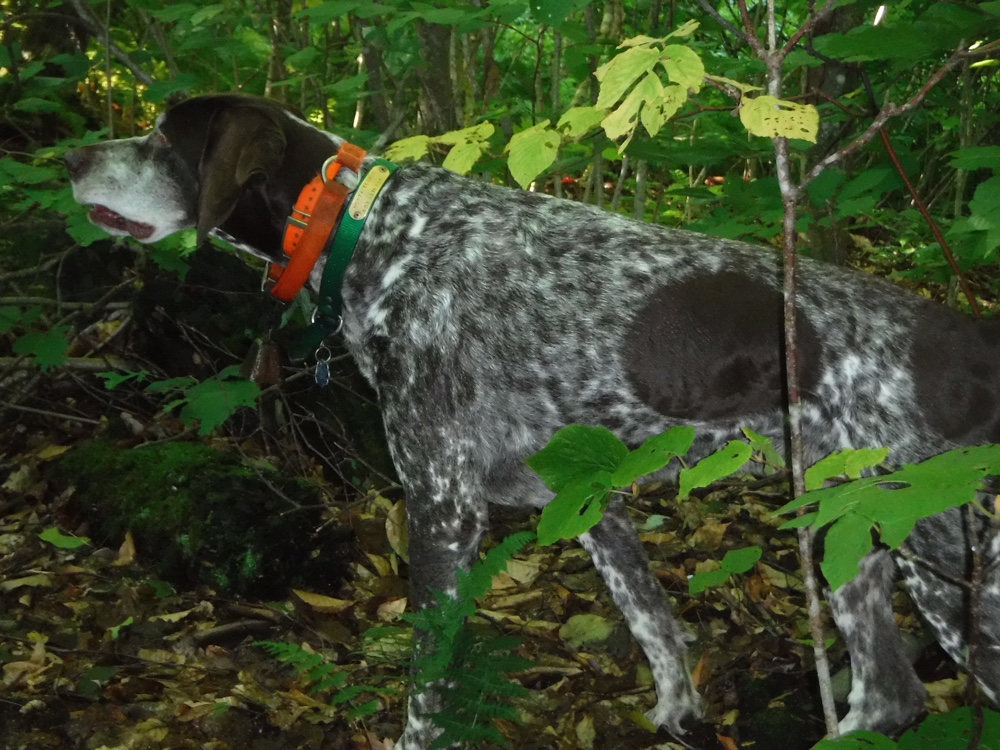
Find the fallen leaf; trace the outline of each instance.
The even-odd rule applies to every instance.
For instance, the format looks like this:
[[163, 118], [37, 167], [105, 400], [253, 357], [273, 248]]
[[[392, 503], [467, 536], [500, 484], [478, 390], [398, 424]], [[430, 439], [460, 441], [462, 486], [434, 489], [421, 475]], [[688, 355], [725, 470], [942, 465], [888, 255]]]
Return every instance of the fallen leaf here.
[[559, 630], [559, 636], [577, 649], [585, 643], [605, 640], [609, 637], [615, 626], [603, 616], [592, 614], [580, 614], [572, 617]]
[[390, 545], [397, 555], [405, 561], [409, 563], [408, 550], [408, 534], [406, 522], [405, 500], [400, 500], [393, 505], [387, 516], [385, 526], [386, 535]]
[[355, 602], [351, 600], [347, 600], [339, 599], [298, 589], [292, 589], [293, 593], [304, 603], [317, 612], [328, 614], [339, 614], [352, 606]]
[[406, 597], [387, 601], [378, 607], [377, 614], [378, 619], [382, 621], [390, 621], [398, 619], [399, 615], [406, 611], [407, 599]]

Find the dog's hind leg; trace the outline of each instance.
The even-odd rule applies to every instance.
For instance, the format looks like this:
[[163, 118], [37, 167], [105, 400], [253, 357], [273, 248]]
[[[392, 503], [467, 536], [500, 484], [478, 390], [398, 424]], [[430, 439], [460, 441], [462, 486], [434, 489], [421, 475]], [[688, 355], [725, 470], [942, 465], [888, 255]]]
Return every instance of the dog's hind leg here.
[[[979, 685], [994, 707], [1000, 706], [1000, 534], [997, 524], [982, 513], [974, 513], [973, 530], [969, 530], [970, 508], [957, 508], [921, 521], [906, 542], [905, 552], [896, 559], [909, 593], [928, 627], [942, 647], [956, 663], [972, 670]], [[979, 583], [975, 598], [971, 587], [974, 576], [973, 550], [979, 550]], [[975, 624], [974, 633], [970, 627], [970, 616]]]
[[839, 726], [841, 733], [863, 728], [894, 735], [914, 722], [923, 711], [925, 691], [912, 666], [894, 618], [891, 597], [896, 577], [893, 561], [885, 550], [877, 550], [863, 559], [857, 577], [828, 595], [835, 622], [846, 643], [852, 665], [852, 686], [849, 698], [850, 710]]
[[612, 500], [599, 524], [579, 538], [609, 589], [615, 603], [624, 615], [628, 627], [648, 659], [654, 678], [658, 704], [647, 714], [651, 721], [677, 734], [684, 734], [684, 722], [701, 719], [702, 702], [694, 687], [685, 660], [687, 635], [675, 618], [663, 588], [650, 571], [648, 559], [642, 547], [633, 524], [621, 502]]

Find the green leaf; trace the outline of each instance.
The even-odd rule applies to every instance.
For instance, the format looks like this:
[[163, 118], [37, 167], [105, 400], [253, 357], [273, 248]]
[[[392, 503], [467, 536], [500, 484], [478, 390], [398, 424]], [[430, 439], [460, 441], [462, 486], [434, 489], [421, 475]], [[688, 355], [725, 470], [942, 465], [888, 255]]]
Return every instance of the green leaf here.
[[134, 624], [134, 618], [130, 616], [116, 626], [112, 626], [107, 629], [112, 640], [116, 640], [120, 637], [121, 630], [126, 628]]
[[395, 142], [386, 149], [385, 156], [388, 160], [396, 162], [407, 161], [416, 161], [425, 157], [428, 153], [431, 142], [431, 137], [424, 135], [419, 135], [402, 139]]
[[731, 550], [727, 552], [722, 561], [722, 569], [730, 573], [740, 574], [752, 569], [762, 555], [762, 549], [758, 546], [752, 546], [735, 550]]
[[595, 614], [579, 614], [571, 617], [559, 628], [559, 636], [575, 648], [579, 648], [588, 643], [606, 640], [614, 630], [614, 624], [603, 617]]
[[751, 134], [771, 138], [780, 137], [797, 138], [815, 143], [819, 120], [818, 111], [813, 105], [803, 105], [778, 99], [768, 95], [760, 95], [754, 98], [745, 98], [740, 108], [740, 119]]
[[730, 573], [723, 569], [717, 569], [715, 570], [703, 571], [695, 574], [689, 578], [688, 582], [690, 594], [695, 595], [710, 587], [714, 587], [726, 582], [730, 577]]
[[576, 0], [529, 0], [529, 6], [532, 17], [541, 24], [558, 27], [566, 20], [569, 14], [578, 4]]
[[858, 574], [860, 561], [872, 550], [871, 521], [859, 515], [851, 514], [840, 518], [830, 527], [824, 542], [824, 555], [820, 567], [832, 590], [836, 590], [852, 579]]
[[757, 433], [746, 427], [741, 428], [741, 430], [748, 440], [753, 452], [760, 454], [763, 461], [771, 467], [785, 467], [784, 459], [774, 446], [771, 439], [763, 435]]
[[599, 96], [595, 106], [599, 108], [608, 108], [614, 105], [641, 77], [650, 72], [660, 59], [660, 51], [649, 47], [632, 47], [614, 57], [595, 71], [595, 75], [601, 83]]
[[111, 371], [97, 373], [98, 377], [102, 378], [105, 382], [105, 388], [108, 390], [113, 390], [123, 383], [134, 379], [138, 382], [144, 382], [149, 375], [148, 371], [142, 370], [122, 373]]
[[[929, 748], [936, 750], [965, 750], [972, 746], [972, 741], [976, 733], [976, 720], [972, 707], [962, 707], [945, 714], [931, 714], [918, 726], [909, 730], [899, 739], [898, 750], [925, 750]], [[983, 724], [978, 746], [983, 749], [1000, 747], [1000, 714], [989, 709], [982, 709]]]
[[[825, 738], [815, 745], [813, 750], [895, 750], [896, 744], [893, 740], [881, 734], [865, 730], [858, 730], [836, 738]], [[931, 746], [921, 750], [930, 750]]]
[[0, 306], [0, 334], [10, 330], [19, 323], [22, 317], [22, 313], [21, 309], [13, 306]]
[[187, 402], [180, 412], [180, 418], [186, 425], [196, 421], [200, 422], [198, 435], [206, 435], [224, 422], [241, 406], [253, 407], [260, 392], [259, 386], [250, 380], [239, 380], [225, 381], [217, 379], [209, 379], [188, 389], [186, 393]]
[[505, 149], [509, 153], [508, 166], [512, 176], [523, 188], [527, 188], [534, 179], [551, 165], [555, 160], [561, 140], [558, 132], [550, 127], [549, 120], [546, 119], [514, 135]]
[[5, 157], [0, 160], [0, 174], [4, 182], [22, 185], [36, 185], [40, 183], [55, 180], [61, 178], [62, 174], [54, 168], [37, 166], [20, 162], [10, 157]]
[[1000, 146], [979, 146], [961, 149], [951, 152], [951, 167], [957, 169], [975, 170], [985, 168], [1000, 170]]
[[543, 545], [551, 544], [561, 539], [572, 539], [588, 531], [601, 520], [606, 506], [606, 502], [611, 490], [610, 475], [603, 471], [593, 475], [572, 481], [563, 487], [557, 494], [543, 509], [537, 530], [538, 544]]
[[705, 70], [703, 62], [697, 53], [689, 47], [682, 45], [669, 45], [663, 48], [660, 62], [665, 69], [669, 79], [680, 86], [686, 91], [698, 92], [702, 86], [705, 75]]
[[649, 437], [640, 446], [623, 457], [617, 468], [612, 474], [611, 483], [616, 487], [624, 487], [630, 485], [639, 478], [664, 468], [673, 458], [685, 455], [693, 443], [695, 435], [694, 428], [687, 426], [677, 426], [663, 433]]
[[73, 535], [65, 535], [57, 527], [51, 527], [38, 534], [39, 538], [58, 548], [65, 549], [75, 549], [90, 544], [90, 539], [86, 537], [80, 537]]
[[861, 449], [847, 449], [831, 454], [807, 469], [805, 476], [806, 490], [813, 490], [820, 489], [826, 481], [833, 478], [845, 476], [850, 479], [858, 479], [864, 470], [875, 467], [881, 464], [888, 458], [889, 448], [863, 448]]
[[596, 128], [607, 114], [607, 110], [589, 106], [581, 106], [568, 109], [560, 118], [557, 124], [557, 129], [563, 131], [568, 138], [579, 138]]
[[23, 335], [14, 342], [13, 351], [18, 354], [30, 355], [43, 372], [62, 364], [68, 359], [66, 352], [69, 346], [68, 334], [71, 329], [70, 326], [57, 326], [45, 332], [34, 332]]
[[693, 489], [707, 486], [724, 477], [729, 476], [745, 464], [752, 457], [752, 450], [749, 444], [739, 440], [733, 440], [721, 449], [703, 459], [693, 466], [682, 470], [680, 474], [678, 499], [682, 499], [687, 497]]
[[162, 102], [170, 95], [178, 92], [190, 90], [198, 86], [199, 78], [195, 75], [191, 73], [181, 73], [175, 78], [163, 81], [155, 81], [149, 85], [143, 98], [150, 102]]
[[614, 473], [628, 452], [628, 447], [608, 429], [600, 426], [593, 427], [573, 424], [565, 427], [556, 432], [544, 448], [526, 459], [526, 463], [536, 472], [553, 492], [560, 492], [569, 482], [583, 478], [591, 478], [598, 472]]

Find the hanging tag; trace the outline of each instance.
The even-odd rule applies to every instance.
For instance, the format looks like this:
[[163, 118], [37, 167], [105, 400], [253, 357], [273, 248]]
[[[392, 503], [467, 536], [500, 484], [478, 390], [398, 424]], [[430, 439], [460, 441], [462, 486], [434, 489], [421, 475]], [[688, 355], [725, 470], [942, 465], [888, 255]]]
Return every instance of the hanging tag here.
[[324, 387], [330, 383], [330, 370], [329, 363], [332, 357], [330, 350], [322, 344], [316, 351], [315, 355], [316, 359], [316, 364], [314, 372], [314, 380], [317, 386]]
[[271, 339], [270, 330], [262, 338], [254, 341], [241, 367], [241, 376], [264, 386], [276, 384], [282, 381], [280, 352], [278, 347]]

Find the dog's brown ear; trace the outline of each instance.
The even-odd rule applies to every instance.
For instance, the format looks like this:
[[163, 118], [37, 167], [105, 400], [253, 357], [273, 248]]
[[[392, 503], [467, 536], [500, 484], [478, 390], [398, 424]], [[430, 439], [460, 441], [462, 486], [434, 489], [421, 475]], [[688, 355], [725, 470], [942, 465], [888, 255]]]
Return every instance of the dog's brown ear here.
[[197, 241], [199, 245], [205, 241], [209, 232], [225, 221], [234, 208], [244, 188], [251, 177], [261, 174], [267, 179], [276, 174], [283, 160], [286, 143], [284, 134], [278, 123], [267, 113], [245, 107], [222, 107], [213, 115], [209, 135], [200, 159], [199, 174], [201, 183], [197, 222]]

